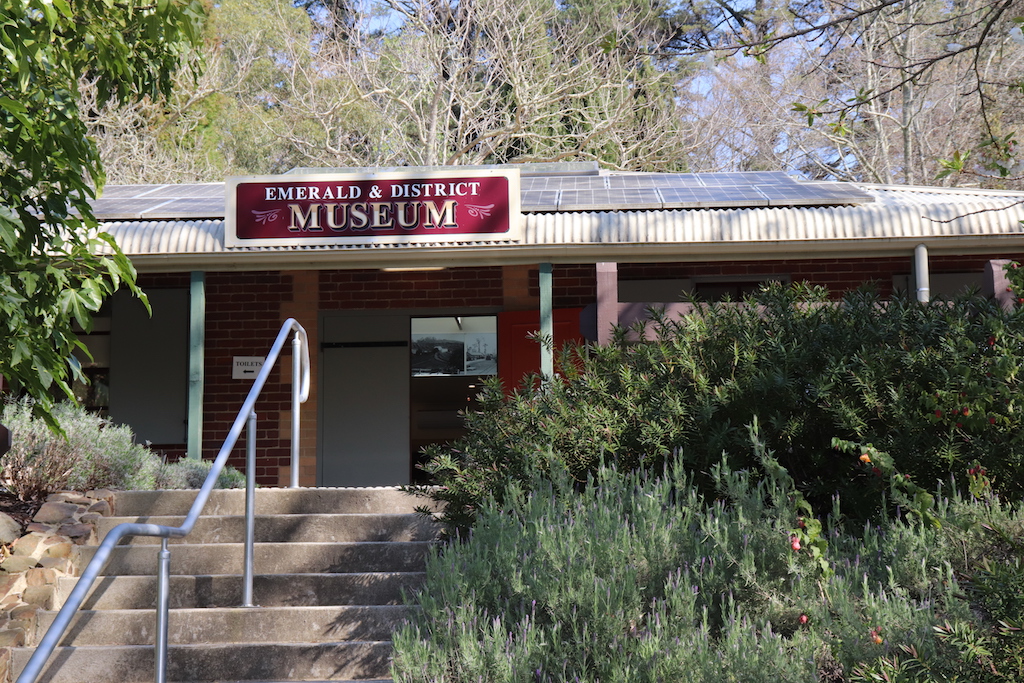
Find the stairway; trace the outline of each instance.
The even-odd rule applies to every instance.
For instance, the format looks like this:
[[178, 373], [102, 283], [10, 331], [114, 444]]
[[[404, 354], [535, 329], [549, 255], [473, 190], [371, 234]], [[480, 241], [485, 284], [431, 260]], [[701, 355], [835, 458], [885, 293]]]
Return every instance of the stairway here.
[[[391, 488], [357, 488], [349, 489], [257, 489], [256, 497], [254, 601], [258, 607], [241, 608], [244, 546], [244, 490], [215, 490], [189, 538], [171, 541], [168, 681], [184, 683], [242, 681], [379, 681], [390, 677], [391, 631], [409, 614], [401, 602], [402, 593], [422, 585], [426, 551], [435, 537], [435, 526], [412, 510], [423, 501]], [[38, 680], [53, 683], [133, 683], [153, 680], [157, 553], [160, 539], [143, 537], [119, 546]], [[117, 493], [114, 506], [116, 516], [104, 519], [97, 531], [100, 538], [116, 524], [127, 521], [180, 525], [196, 491], [161, 491]], [[31, 656], [31, 648], [15, 649], [11, 667], [17, 675]], [[56, 612], [40, 612], [36, 642], [51, 622]], [[75, 578], [59, 586], [61, 600], [72, 590]], [[82, 546], [82, 567], [96, 548]]]

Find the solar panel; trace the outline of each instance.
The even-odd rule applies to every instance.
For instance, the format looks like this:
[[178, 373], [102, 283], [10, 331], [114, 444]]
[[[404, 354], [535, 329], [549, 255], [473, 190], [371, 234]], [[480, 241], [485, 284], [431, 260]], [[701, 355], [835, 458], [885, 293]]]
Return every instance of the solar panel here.
[[175, 219], [224, 217], [225, 207], [223, 183], [208, 184], [160, 185], [110, 185], [105, 188], [101, 198], [92, 202], [94, 213], [98, 218], [109, 220], [170, 218]]
[[655, 188], [595, 188], [597, 189], [562, 190], [559, 205], [559, 210], [566, 211], [591, 210], [599, 210], [634, 209], [656, 207], [661, 208], [662, 200]]
[[144, 212], [166, 202], [166, 199], [104, 198], [91, 202], [94, 213], [98, 218], [109, 219], [140, 219]]
[[219, 198], [223, 200], [225, 192], [223, 183], [211, 183], [207, 184], [168, 185], [154, 191], [147, 195], [149, 197], [194, 198]]
[[139, 197], [166, 186], [167, 185], [108, 185], [104, 187], [101, 197], [103, 199]]
[[540, 190], [532, 189], [521, 191], [521, 208], [524, 211], [541, 212], [552, 212], [558, 210], [558, 206], [560, 191], [556, 190]]
[[768, 185], [797, 185], [797, 181], [784, 173], [778, 172], [732, 172], [728, 173], [703, 173], [698, 176], [703, 184], [710, 187], [717, 186], [726, 187]]
[[807, 183], [807, 193], [832, 198], [834, 202], [840, 204], [863, 203], [869, 203], [875, 201], [873, 196], [849, 183], [833, 183], [819, 182], [817, 183]]
[[720, 186], [716, 187], [664, 188], [659, 188], [659, 192], [663, 200], [663, 208], [720, 208], [765, 207], [769, 206], [769, 200], [757, 187], [745, 187], [737, 186], [729, 187]]
[[665, 187], [704, 187], [696, 174], [658, 174], [636, 174], [608, 176], [609, 187], [654, 187], [658, 188]]
[[874, 198], [852, 186], [835, 183], [805, 183], [779, 172], [743, 172], [737, 173], [683, 174], [657, 174], [635, 173], [611, 174], [599, 177], [544, 177], [523, 179], [523, 210], [550, 211], [618, 210], [710, 208], [731, 208], [832, 205], [871, 202]]
[[[603, 175], [529, 175], [521, 178], [521, 208], [528, 212], [687, 209], [846, 205], [873, 202], [873, 197], [850, 184], [827, 182], [802, 182], [780, 172], [756, 171], [731, 173], [607, 173]], [[102, 197], [92, 203], [97, 217], [105, 219], [169, 219], [216, 218], [225, 216], [224, 186], [221, 182], [204, 184], [158, 185], [114, 185], [106, 187]]]
[[196, 218], [223, 215], [225, 210], [225, 203], [223, 197], [190, 197], [188, 198], [166, 200], [143, 212], [143, 217], [148, 219], [157, 218]]
[[582, 190], [599, 189], [607, 187], [607, 176], [552, 176], [550, 177], [532, 177], [522, 178], [520, 184], [522, 190]]

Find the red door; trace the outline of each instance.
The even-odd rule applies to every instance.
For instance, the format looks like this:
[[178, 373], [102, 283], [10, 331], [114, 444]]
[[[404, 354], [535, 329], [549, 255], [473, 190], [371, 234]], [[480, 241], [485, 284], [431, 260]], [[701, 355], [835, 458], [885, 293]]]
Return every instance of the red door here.
[[[535, 310], [505, 312], [498, 315], [498, 373], [508, 393], [519, 387], [523, 377], [528, 373], [540, 373], [540, 343], [529, 338], [540, 330], [539, 311]], [[579, 316], [583, 309], [578, 308], [558, 309], [553, 311], [554, 325], [553, 336], [556, 353], [567, 342], [575, 341], [582, 344], [585, 340], [580, 332]]]

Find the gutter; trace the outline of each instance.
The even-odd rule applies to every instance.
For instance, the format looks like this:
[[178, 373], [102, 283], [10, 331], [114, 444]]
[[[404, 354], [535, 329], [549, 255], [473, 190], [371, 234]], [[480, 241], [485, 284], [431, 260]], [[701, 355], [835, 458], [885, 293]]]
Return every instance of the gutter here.
[[845, 259], [864, 257], [905, 257], [923, 243], [930, 255], [1007, 254], [1024, 253], [1024, 231], [1004, 234], [889, 237], [861, 237], [833, 239], [648, 243], [583, 243], [555, 245], [486, 245], [402, 248], [351, 248], [347, 249], [313, 248], [222, 251], [210, 253], [126, 254], [140, 273], [210, 271], [318, 270], [329, 269], [375, 269], [389, 267], [464, 267], [530, 265], [539, 263], [584, 264], [603, 262], [678, 262], [828, 258]]

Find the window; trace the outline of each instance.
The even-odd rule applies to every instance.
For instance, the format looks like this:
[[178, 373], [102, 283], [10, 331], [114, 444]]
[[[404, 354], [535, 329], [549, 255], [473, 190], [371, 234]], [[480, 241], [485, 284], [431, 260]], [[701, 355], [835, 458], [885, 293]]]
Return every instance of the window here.
[[444, 317], [416, 318], [411, 319], [411, 368], [413, 376], [460, 376], [467, 375], [475, 377], [497, 374], [497, 316], [446, 316]]
[[78, 329], [79, 338], [88, 350], [88, 354], [76, 350], [75, 355], [81, 365], [83, 373], [87, 379], [88, 384], [76, 379], [72, 383], [72, 389], [77, 400], [83, 408], [102, 417], [107, 417], [109, 409], [109, 388], [111, 321], [109, 306], [104, 306], [93, 319], [93, 326], [90, 334], [83, 334]]

